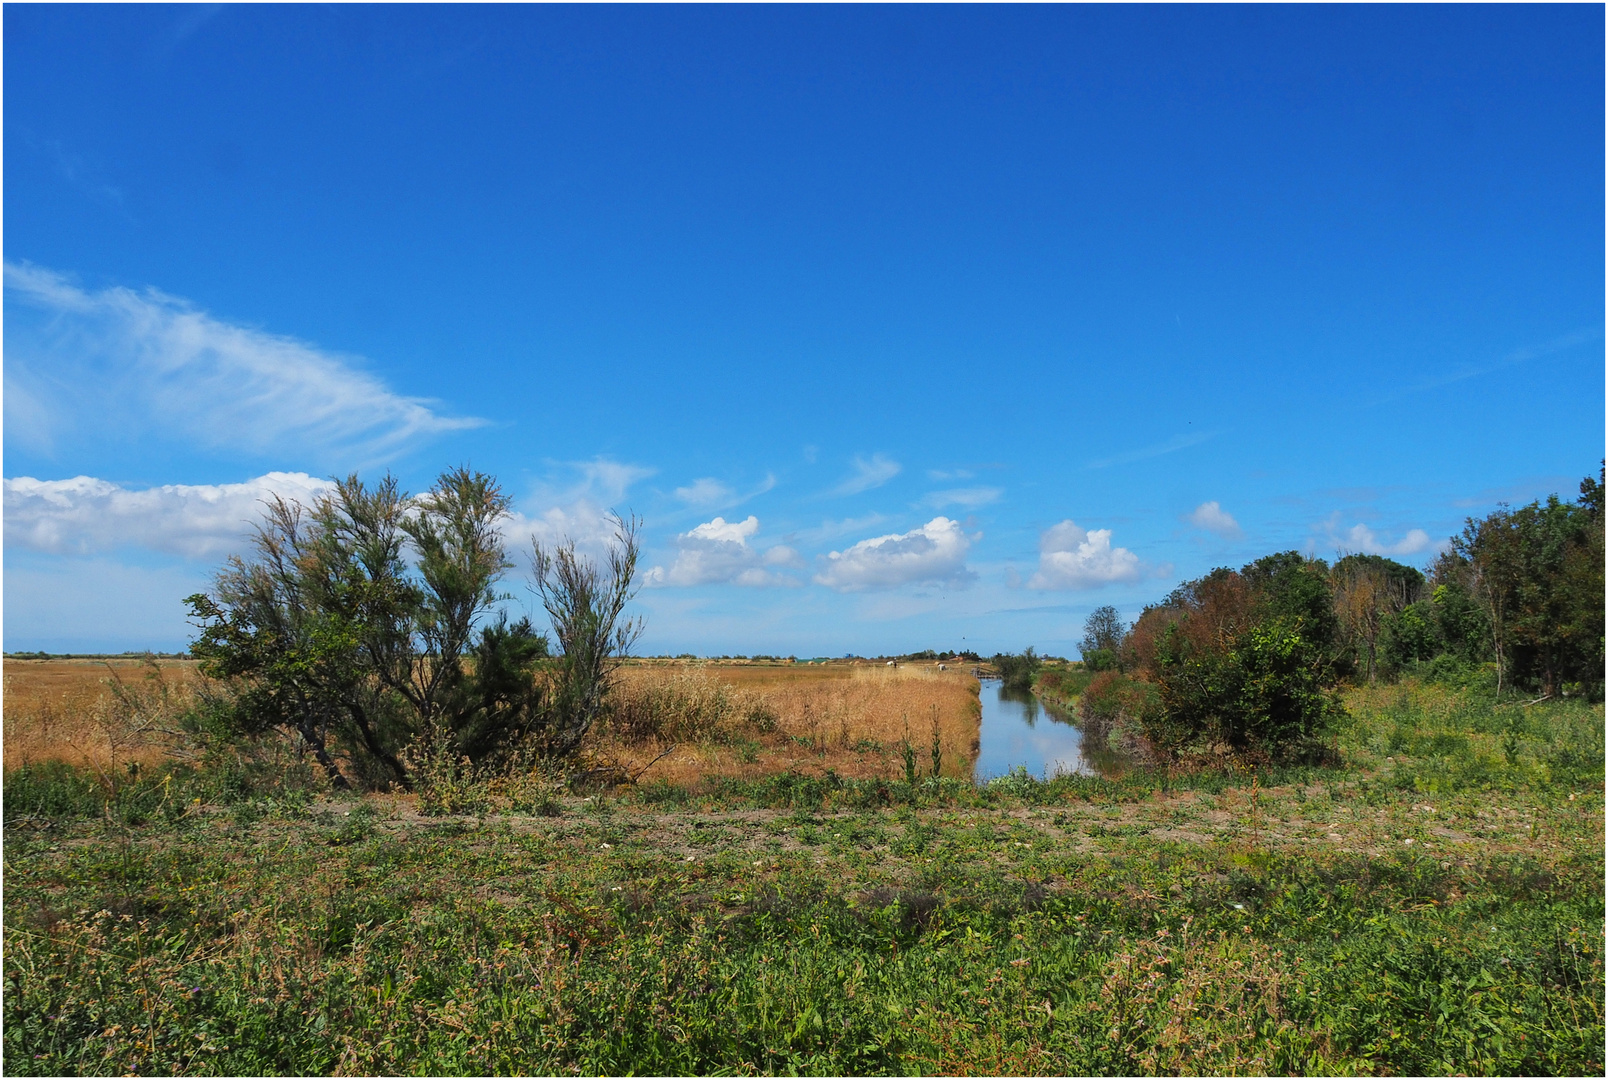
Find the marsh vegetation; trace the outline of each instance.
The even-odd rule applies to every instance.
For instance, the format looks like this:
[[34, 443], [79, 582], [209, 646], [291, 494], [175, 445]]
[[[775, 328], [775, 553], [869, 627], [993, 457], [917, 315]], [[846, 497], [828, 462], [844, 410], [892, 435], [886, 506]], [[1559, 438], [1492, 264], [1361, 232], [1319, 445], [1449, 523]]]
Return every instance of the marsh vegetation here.
[[[994, 668], [1079, 711], [1088, 736], [1131, 741], [1138, 753], [1123, 769], [1041, 778], [1019, 769], [977, 784], [978, 681], [935, 656], [904, 664], [645, 661], [615, 665], [580, 738], [561, 753], [417, 754], [478, 729], [440, 717], [485, 718], [477, 658], [465, 654], [431, 727], [397, 728], [398, 757], [411, 783], [364, 765], [362, 736], [332, 717], [325, 762], [278, 723], [242, 724], [238, 694], [184, 662], [112, 665], [6, 660], [4, 1043], [11, 1074], [503, 1073], [1132, 1074], [1601, 1074], [1604, 1067], [1604, 709], [1576, 637], [1528, 645], [1518, 629], [1503, 640], [1444, 579], [1425, 599], [1378, 590], [1374, 639], [1342, 632], [1359, 575], [1281, 557], [1185, 585], [1132, 628], [1097, 618], [1085, 665], [1027, 655]], [[564, 670], [553, 657], [529, 657], [524, 688], [543, 725], [563, 722]], [[330, 636], [304, 630], [300, 659], [331, 663]], [[1245, 695], [1286, 684], [1302, 692], [1265, 709]], [[1557, 565], [1582, 572], [1564, 543]]]
[[[425, 814], [421, 795], [337, 792], [312, 764], [236, 755], [94, 770], [7, 752], [5, 1038], [9, 1072], [1600, 1073], [1603, 1043], [1602, 705], [1573, 700], [1495, 705], [1487, 694], [1411, 681], [1348, 691], [1337, 738], [1343, 765], [1133, 770], [1119, 777], [1063, 777], [1046, 783], [1020, 772], [981, 786], [892, 758], [859, 775], [799, 752], [789, 768], [744, 762], [724, 724], [743, 738], [773, 722], [756, 710], [765, 676], [718, 682], [694, 665], [643, 675], [637, 693], [679, 698], [658, 740], [717, 730], [703, 744], [740, 764], [609, 788], [566, 787], [558, 776], [480, 781], [464, 812]], [[786, 670], [796, 711], [777, 709], [777, 732], [805, 703], [839, 702], [847, 710], [863, 687], [925, 687], [929, 680]]]

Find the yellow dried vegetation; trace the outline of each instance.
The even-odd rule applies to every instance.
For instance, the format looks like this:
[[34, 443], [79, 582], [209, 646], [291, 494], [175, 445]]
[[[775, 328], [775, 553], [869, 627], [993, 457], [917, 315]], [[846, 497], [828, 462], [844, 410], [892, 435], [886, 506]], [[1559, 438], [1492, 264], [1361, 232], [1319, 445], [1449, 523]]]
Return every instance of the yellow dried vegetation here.
[[6, 659], [3, 663], [3, 745], [6, 770], [34, 762], [60, 761], [105, 775], [134, 763], [145, 768], [171, 756], [177, 741], [176, 720], [191, 704], [195, 690], [195, 665], [193, 661], [121, 659], [102, 660], [36, 660]]
[[[859, 663], [799, 665], [642, 660], [622, 667], [607, 719], [595, 729], [585, 748], [590, 759], [616, 763], [627, 775], [685, 783], [709, 776], [749, 777], [788, 770], [864, 778], [905, 776], [907, 739], [916, 773], [932, 775], [935, 743], [940, 774], [969, 778], [978, 748], [980, 716], [977, 681], [963, 670], [939, 671], [936, 664], [905, 664], [895, 668]], [[59, 761], [107, 774], [135, 763], [148, 768], [182, 750], [173, 724], [192, 702], [200, 681], [193, 660], [4, 660], [4, 765], [8, 769], [32, 762]]]
[[684, 783], [710, 776], [752, 777], [791, 769], [820, 775], [830, 768], [840, 776], [900, 778], [911, 765], [918, 774], [970, 777], [981, 733], [978, 682], [963, 670], [940, 670], [936, 664], [905, 664], [893, 667], [864, 664], [771, 665], [660, 661], [632, 664], [621, 669], [609, 720], [593, 734], [591, 753], [616, 760], [630, 774], [665, 753], [642, 777]]

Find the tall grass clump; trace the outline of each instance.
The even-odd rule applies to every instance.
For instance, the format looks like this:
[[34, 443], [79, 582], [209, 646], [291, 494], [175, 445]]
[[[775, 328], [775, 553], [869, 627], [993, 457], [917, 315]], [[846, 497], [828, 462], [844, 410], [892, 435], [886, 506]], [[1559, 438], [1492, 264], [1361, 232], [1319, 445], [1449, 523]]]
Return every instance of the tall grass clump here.
[[699, 669], [690, 667], [663, 671], [652, 669], [636, 671], [617, 687], [609, 706], [607, 725], [613, 733], [631, 742], [722, 742], [744, 731], [770, 732], [776, 727], [776, 716], [756, 694], [730, 686]]

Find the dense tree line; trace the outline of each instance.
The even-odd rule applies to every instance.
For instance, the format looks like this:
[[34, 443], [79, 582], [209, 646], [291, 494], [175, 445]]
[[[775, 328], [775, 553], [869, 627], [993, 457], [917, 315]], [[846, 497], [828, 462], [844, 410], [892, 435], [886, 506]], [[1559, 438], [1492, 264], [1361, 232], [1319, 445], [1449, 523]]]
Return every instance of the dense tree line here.
[[1108, 726], [1114, 711], [1127, 711], [1154, 747], [1166, 753], [1206, 747], [1271, 750], [1284, 755], [1318, 754], [1341, 709], [1336, 689], [1342, 681], [1374, 682], [1408, 673], [1467, 682], [1488, 673], [1497, 696], [1512, 689], [1540, 695], [1602, 696], [1604, 672], [1604, 533], [1601, 474], [1582, 480], [1578, 501], [1562, 501], [1555, 495], [1516, 509], [1504, 506], [1481, 519], [1471, 518], [1426, 572], [1381, 556], [1352, 553], [1331, 564], [1290, 551], [1266, 556], [1235, 570], [1223, 567], [1181, 585], [1127, 628], [1113, 607], [1098, 608], [1087, 620], [1081, 654], [1087, 669], [1100, 672], [1083, 696], [1089, 719]]
[[638, 524], [616, 517], [616, 537], [601, 568], [578, 554], [572, 541], [550, 550], [533, 541], [534, 588], [552, 622], [553, 640], [524, 618], [511, 621], [499, 609], [509, 596], [498, 589], [511, 565], [502, 533], [510, 501], [492, 477], [463, 468], [443, 473], [431, 490], [411, 497], [389, 476], [370, 486], [353, 474], [310, 506], [274, 498], [257, 530], [252, 557], [233, 557], [218, 575], [212, 591], [187, 598], [199, 634], [191, 649], [204, 674], [227, 687], [213, 719], [228, 735], [286, 732], [311, 752], [336, 786], [350, 786], [338, 759], [345, 759], [362, 782], [412, 787], [418, 771], [432, 761], [483, 763], [515, 755], [571, 755], [604, 706], [614, 668], [641, 630], [623, 612], [634, 590]]

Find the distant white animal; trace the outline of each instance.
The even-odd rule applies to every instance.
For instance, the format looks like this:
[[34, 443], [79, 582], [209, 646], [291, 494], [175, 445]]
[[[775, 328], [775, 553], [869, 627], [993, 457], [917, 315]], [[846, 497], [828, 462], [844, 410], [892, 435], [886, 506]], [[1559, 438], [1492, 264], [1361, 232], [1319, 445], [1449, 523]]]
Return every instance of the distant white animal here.
[[938, 670], [942, 671], [947, 670], [947, 665], [940, 663], [938, 666]]
[[895, 661], [888, 661], [885, 666], [897, 666]]

